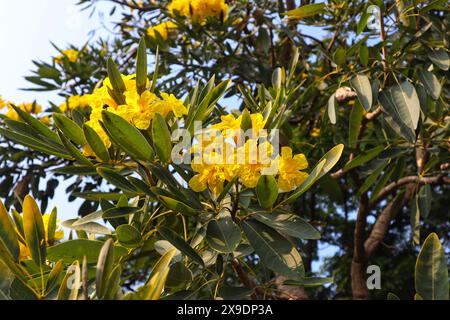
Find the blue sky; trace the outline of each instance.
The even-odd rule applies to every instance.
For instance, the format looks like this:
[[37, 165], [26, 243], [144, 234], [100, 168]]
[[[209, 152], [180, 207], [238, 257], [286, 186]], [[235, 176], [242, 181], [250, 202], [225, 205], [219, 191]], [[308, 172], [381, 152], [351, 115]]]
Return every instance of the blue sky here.
[[[40, 104], [46, 107], [49, 100], [60, 102], [61, 98], [56, 96], [56, 92], [36, 92], [19, 90], [30, 86], [24, 78], [30, 74], [33, 67], [32, 60], [42, 60], [49, 61], [51, 56], [58, 54], [50, 42], [51, 41], [61, 48], [65, 48], [69, 43], [79, 46], [83, 45], [89, 38], [89, 31], [97, 30], [96, 34], [106, 36], [106, 31], [101, 26], [101, 17], [96, 13], [89, 19], [90, 10], [80, 11], [81, 7], [75, 5], [78, 0], [26, 0], [14, 1], [0, 0], [0, 40], [2, 47], [0, 54], [0, 95], [4, 99], [18, 103], [37, 100]], [[64, 190], [67, 183], [62, 183], [59, 187], [53, 200], [49, 202], [48, 210], [57, 205], [60, 219], [64, 220], [75, 217], [81, 200], [74, 203], [67, 202], [68, 196]], [[106, 10], [111, 5], [102, 1], [98, 7]]]

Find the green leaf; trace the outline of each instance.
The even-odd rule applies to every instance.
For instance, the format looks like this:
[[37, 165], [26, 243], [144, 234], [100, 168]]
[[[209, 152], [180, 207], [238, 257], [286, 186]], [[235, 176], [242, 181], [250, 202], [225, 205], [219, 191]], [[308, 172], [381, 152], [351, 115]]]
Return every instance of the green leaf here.
[[381, 145], [380, 145], [366, 152], [364, 152], [355, 157], [354, 159], [349, 162], [344, 166], [344, 170], [347, 171], [357, 167], [371, 160], [381, 153], [385, 148], [385, 146]]
[[359, 101], [357, 101], [352, 108], [350, 115], [349, 122], [349, 147], [351, 148], [355, 148], [357, 143], [361, 125], [365, 110]]
[[334, 94], [329, 98], [328, 103], [328, 114], [330, 121], [332, 124], [336, 124], [337, 120], [336, 115], [336, 103], [335, 94]]
[[107, 219], [115, 219], [128, 216], [135, 213], [141, 209], [137, 207], [129, 207], [123, 206], [125, 207], [116, 207], [108, 209], [103, 212], [102, 218]]
[[47, 240], [48, 244], [53, 244], [55, 240], [55, 234], [57, 227], [57, 211], [56, 206], [52, 211], [49, 218], [47, 226]]
[[172, 259], [176, 253], [176, 249], [171, 249], [162, 256], [158, 261], [154, 267], [148, 281], [143, 288], [142, 292], [144, 300], [158, 300], [163, 290], [169, 271], [169, 266]]
[[296, 238], [303, 239], [317, 240], [321, 237], [319, 232], [310, 224], [300, 217], [293, 214], [287, 213], [272, 213], [270, 214], [256, 214], [255, 219], [261, 222], [283, 234], [291, 236]]
[[107, 62], [107, 71], [112, 87], [113, 93], [114, 91], [113, 97], [116, 102], [118, 105], [122, 105], [126, 104], [125, 98], [123, 94], [126, 90], [126, 87], [124, 82], [121, 76], [121, 74], [117, 66], [111, 58], [109, 58]]
[[294, 281], [290, 280], [284, 281], [283, 285], [300, 286], [307, 288], [321, 286], [325, 285], [323, 284], [333, 283], [334, 281], [333, 277], [327, 277], [323, 278], [317, 277], [306, 277], [302, 279]]
[[63, 222], [61, 226], [68, 228], [78, 231], [84, 231], [88, 233], [107, 235], [111, 234], [111, 231], [105, 226], [95, 222], [88, 222], [80, 224], [75, 225], [76, 222], [79, 222], [79, 219], [70, 219]]
[[184, 203], [169, 197], [160, 195], [159, 198], [164, 205], [171, 210], [181, 213], [185, 215], [198, 215], [199, 211], [189, 206]]
[[58, 133], [62, 142], [65, 147], [69, 152], [80, 164], [88, 166], [93, 166], [91, 162], [83, 155], [82, 154], [77, 147], [76, 147], [65, 137], [61, 131], [58, 131]]
[[319, 163], [325, 159], [325, 163], [319, 175], [319, 178], [323, 177], [326, 174], [335, 166], [341, 157], [342, 153], [344, 149], [344, 145], [342, 144], [338, 144], [327, 152], [319, 161], [318, 163]]
[[277, 232], [264, 224], [255, 220], [245, 220], [242, 225], [244, 231], [250, 243], [255, 250], [264, 266], [277, 273], [290, 279], [301, 279], [304, 275], [305, 271], [301, 257], [296, 248], [286, 239]]
[[115, 186], [126, 192], [136, 193], [137, 191], [135, 187], [124, 177], [120, 174], [115, 171], [115, 170], [103, 167], [98, 167], [97, 170], [98, 174], [110, 183]]
[[15, 230], [14, 224], [11, 218], [8, 214], [4, 205], [0, 199], [0, 240], [8, 250], [14, 260], [18, 262], [20, 253], [19, 244], [17, 234]]
[[169, 129], [164, 119], [161, 114], [157, 113], [152, 121], [152, 136], [154, 148], [157, 155], [160, 161], [164, 163], [168, 163], [171, 159], [172, 147], [171, 134]]
[[[71, 240], [60, 243], [54, 246], [48, 248], [47, 258], [49, 261], [56, 262], [61, 259], [66, 263], [71, 263], [77, 260], [82, 261], [85, 255], [88, 263], [96, 263], [101, 249], [104, 243], [104, 242], [95, 240], [81, 239]], [[128, 252], [128, 250], [121, 246], [115, 246], [115, 255], [116, 259]]]
[[412, 198], [411, 204], [410, 217], [411, 231], [413, 244], [417, 245], [420, 244], [420, 213], [418, 209], [417, 197], [413, 199]]
[[217, 219], [211, 220], [208, 224], [206, 234], [206, 240], [209, 246], [213, 249], [221, 253], [230, 253], [234, 251], [240, 243], [241, 237], [241, 233], [240, 229], [233, 221], [230, 217], [226, 217], [216, 220]]
[[401, 84], [382, 91], [379, 96], [379, 100], [382, 108], [400, 128], [401, 130], [400, 134], [410, 141], [415, 141], [415, 130], [417, 127], [420, 114], [420, 103], [414, 87], [407, 80]]
[[431, 190], [431, 186], [427, 184], [421, 187], [419, 192], [417, 195], [417, 202], [419, 211], [421, 216], [425, 219], [427, 218], [431, 210], [432, 197]]
[[204, 267], [204, 262], [202, 259], [195, 250], [180, 237], [180, 236], [170, 229], [165, 227], [161, 227], [157, 230], [161, 236], [161, 237], [170, 242], [170, 243], [184, 254], [190, 258], [197, 263]]
[[74, 158], [68, 154], [66, 154], [64, 150], [55, 148], [51, 145], [44, 143], [40, 140], [35, 139], [23, 134], [14, 132], [6, 129], [0, 128], [0, 134], [5, 137], [15, 142], [30, 148], [34, 150], [66, 159], [70, 159]]
[[400, 300], [398, 296], [393, 293], [389, 292], [387, 296], [387, 300]]
[[53, 118], [57, 127], [63, 132], [65, 136], [77, 144], [83, 146], [87, 144], [87, 143], [82, 130], [75, 122], [66, 116], [62, 114], [54, 113]]
[[426, 90], [434, 100], [438, 100], [442, 90], [442, 86], [436, 76], [431, 72], [423, 70], [418, 72], [418, 75], [421, 82], [425, 88]]
[[181, 289], [186, 287], [192, 282], [193, 276], [191, 271], [181, 262], [175, 262], [170, 268], [169, 274], [165, 284], [167, 288], [177, 289]]
[[42, 218], [42, 215], [35, 201], [31, 196], [27, 195], [23, 202], [23, 219], [25, 238], [28, 247], [32, 258], [35, 263], [39, 266], [45, 264], [46, 256], [46, 249], [45, 230]]
[[368, 67], [367, 66], [369, 62], [369, 50], [367, 46], [365, 45], [361, 45], [359, 53], [359, 58], [361, 63], [364, 67]]
[[154, 157], [154, 151], [146, 139], [137, 128], [133, 126], [120, 116], [104, 110], [102, 113], [102, 117], [104, 125], [113, 141], [115, 143], [123, 150], [133, 158], [137, 160], [152, 161]]
[[96, 168], [91, 165], [65, 165], [65, 166], [53, 169], [51, 171], [55, 173], [62, 174], [74, 175], [87, 176], [97, 175], [97, 173]]
[[21, 119], [27, 123], [32, 127], [40, 134], [47, 138], [56, 143], [60, 143], [60, 140], [57, 134], [51, 130], [50, 130], [48, 126], [44, 124], [40, 121], [35, 118], [30, 114], [22, 110], [14, 105], [12, 105], [13, 109], [17, 112]]
[[106, 293], [107, 285], [107, 281], [111, 274], [113, 268], [114, 258], [114, 248], [112, 239], [108, 239], [104, 244], [101, 249], [99, 254], [97, 263], [96, 268], [96, 280], [95, 285], [97, 297], [100, 299], [104, 297]]
[[88, 125], [84, 124], [83, 127], [83, 131], [85, 139], [91, 148], [95, 155], [105, 162], [109, 162], [110, 160], [110, 156], [108, 151], [102, 140], [96, 131]]
[[361, 17], [358, 22], [357, 24], [356, 35], [358, 35], [362, 32], [363, 32], [366, 27], [370, 14], [366, 11], [362, 13]]
[[432, 51], [428, 53], [428, 56], [433, 63], [442, 70], [446, 71], [449, 70], [450, 64], [450, 58], [448, 54], [443, 48], [436, 50], [432, 50]]
[[304, 5], [298, 8], [291, 10], [287, 11], [286, 14], [289, 18], [290, 19], [300, 19], [318, 14], [324, 12], [325, 7], [325, 3], [318, 3], [314, 4]]
[[127, 248], [134, 248], [138, 246], [142, 243], [142, 237], [139, 231], [134, 227], [130, 225], [120, 225], [116, 230], [118, 240], [120, 244]]
[[45, 290], [47, 294], [51, 292], [57, 285], [59, 281], [61, 275], [64, 269], [64, 267], [63, 260], [59, 260], [54, 266], [49, 275], [47, 279], [46, 286], [46, 290]]
[[156, 84], [158, 78], [159, 68], [159, 47], [157, 47], [155, 55], [155, 68], [152, 79], [150, 91], [153, 93], [155, 92]]
[[417, 258], [415, 269], [415, 285], [417, 293], [425, 300], [449, 300], [449, 280], [447, 264], [447, 260], [442, 246], [437, 235], [435, 233], [431, 233], [425, 241]]
[[341, 66], [341, 67], [345, 65], [347, 61], [347, 56], [346, 49], [342, 47], [338, 47], [340, 48], [337, 48], [333, 55], [333, 61], [337, 64], [335, 65]]
[[256, 187], [255, 191], [258, 199], [258, 201], [262, 208], [268, 209], [272, 208], [278, 197], [278, 186], [276, 180], [273, 176], [266, 175], [262, 175], [259, 180]]
[[362, 74], [357, 74], [357, 75], [353, 77], [350, 81], [350, 83], [355, 91], [356, 91], [358, 98], [360, 102], [366, 111], [370, 110], [372, 106], [372, 88], [369, 79], [366, 75]]
[[104, 298], [106, 300], [114, 300], [118, 291], [120, 288], [120, 277], [122, 272], [122, 268], [120, 265], [116, 265], [111, 272], [107, 282]]
[[145, 37], [140, 38], [139, 46], [137, 51], [136, 66], [136, 85], [138, 94], [142, 94], [146, 89], [147, 85], [147, 57], [146, 48]]

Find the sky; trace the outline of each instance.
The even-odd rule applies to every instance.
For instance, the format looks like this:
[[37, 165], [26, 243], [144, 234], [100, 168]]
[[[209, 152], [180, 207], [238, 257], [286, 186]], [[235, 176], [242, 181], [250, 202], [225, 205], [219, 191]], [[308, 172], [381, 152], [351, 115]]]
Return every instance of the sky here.
[[[51, 41], [60, 48], [64, 48], [71, 44], [82, 46], [90, 37], [89, 32], [96, 29], [96, 36], [107, 36], [107, 31], [100, 27], [102, 19], [97, 11], [90, 19], [90, 10], [80, 11], [81, 7], [75, 5], [78, 0], [22, 0], [18, 1], [0, 0], [0, 43], [1, 47], [0, 54], [0, 95], [3, 99], [18, 103], [36, 101], [46, 108], [48, 101], [61, 102], [62, 98], [58, 97], [56, 92], [44, 92], [24, 91], [19, 89], [30, 87], [24, 76], [29, 76], [34, 65], [31, 60], [39, 60], [50, 61], [50, 57], [58, 54]], [[67, 201], [68, 196], [64, 190], [68, 183], [62, 182], [57, 190], [54, 198], [49, 201], [48, 211], [54, 207], [58, 207], [58, 216], [62, 221], [76, 216], [80, 200], [71, 203]], [[97, 8], [106, 11], [110, 5], [104, 2], [100, 2]]]

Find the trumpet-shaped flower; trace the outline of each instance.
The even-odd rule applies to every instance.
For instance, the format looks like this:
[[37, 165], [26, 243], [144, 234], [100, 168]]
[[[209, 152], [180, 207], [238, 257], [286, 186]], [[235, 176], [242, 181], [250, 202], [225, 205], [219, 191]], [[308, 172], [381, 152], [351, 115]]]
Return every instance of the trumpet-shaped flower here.
[[171, 31], [176, 28], [176, 24], [171, 21], [166, 21], [154, 26], [147, 29], [147, 35], [152, 38], [158, 38], [157, 33], [163, 40], [167, 40]]
[[78, 59], [79, 53], [80, 52], [74, 49], [68, 49], [63, 51], [62, 50], [62, 55], [60, 55], [54, 58], [55, 62], [59, 64], [62, 64], [63, 58], [65, 57], [71, 62], [76, 62]]
[[308, 168], [308, 163], [306, 157], [302, 154], [298, 154], [293, 156], [291, 147], [282, 147], [281, 155], [277, 157], [276, 162], [277, 163], [279, 172], [278, 183], [279, 188], [284, 192], [287, 192], [292, 190], [299, 186], [308, 176], [307, 173], [300, 171]]

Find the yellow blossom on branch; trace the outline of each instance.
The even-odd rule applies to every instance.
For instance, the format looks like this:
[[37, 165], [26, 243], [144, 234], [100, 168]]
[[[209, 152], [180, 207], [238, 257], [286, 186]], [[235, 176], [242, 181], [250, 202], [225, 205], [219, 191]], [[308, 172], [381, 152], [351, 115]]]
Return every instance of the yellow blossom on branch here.
[[79, 55], [79, 51], [78, 51], [74, 49], [68, 49], [63, 51], [62, 50], [62, 55], [60, 55], [54, 58], [55, 62], [59, 64], [62, 64], [62, 62], [65, 56], [70, 62], [76, 62], [78, 59]]
[[147, 35], [152, 38], [157, 38], [157, 33], [163, 40], [167, 40], [171, 31], [172, 30], [176, 28], [176, 24], [170, 21], [167, 21], [154, 26], [147, 29]]

